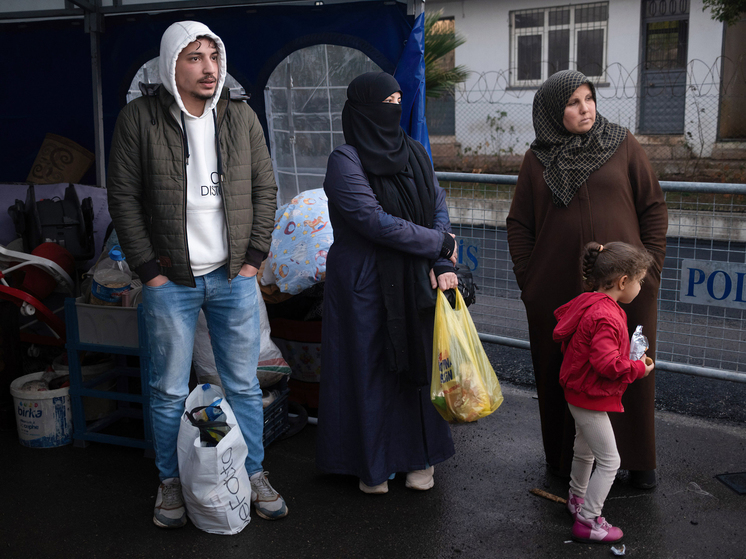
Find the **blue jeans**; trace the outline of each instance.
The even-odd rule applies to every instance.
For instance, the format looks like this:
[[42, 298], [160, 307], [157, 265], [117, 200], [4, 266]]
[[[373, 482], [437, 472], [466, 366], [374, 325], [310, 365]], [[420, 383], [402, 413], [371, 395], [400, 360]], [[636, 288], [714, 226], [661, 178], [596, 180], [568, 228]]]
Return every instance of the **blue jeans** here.
[[150, 401], [156, 463], [161, 480], [178, 476], [177, 442], [180, 420], [188, 393], [195, 328], [200, 308], [204, 310], [219, 376], [228, 402], [232, 408], [248, 448], [247, 472], [251, 475], [262, 470], [264, 451], [262, 439], [264, 422], [261, 390], [256, 374], [260, 345], [257, 280], [239, 275], [229, 282], [225, 266], [196, 279], [196, 289], [169, 282], [159, 287], [143, 286], [143, 304], [151, 352]]

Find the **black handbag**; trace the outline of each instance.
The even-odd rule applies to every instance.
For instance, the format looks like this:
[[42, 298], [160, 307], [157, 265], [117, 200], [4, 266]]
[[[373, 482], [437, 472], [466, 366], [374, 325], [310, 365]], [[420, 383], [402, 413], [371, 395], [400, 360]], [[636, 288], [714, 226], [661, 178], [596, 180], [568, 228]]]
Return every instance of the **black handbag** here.
[[[476, 291], [478, 287], [474, 282], [473, 275], [469, 267], [463, 264], [457, 264], [455, 271], [458, 281], [458, 290], [460, 291], [465, 303], [467, 307], [476, 302]], [[453, 289], [448, 289], [444, 293], [452, 308], [455, 308], [455, 293]]]

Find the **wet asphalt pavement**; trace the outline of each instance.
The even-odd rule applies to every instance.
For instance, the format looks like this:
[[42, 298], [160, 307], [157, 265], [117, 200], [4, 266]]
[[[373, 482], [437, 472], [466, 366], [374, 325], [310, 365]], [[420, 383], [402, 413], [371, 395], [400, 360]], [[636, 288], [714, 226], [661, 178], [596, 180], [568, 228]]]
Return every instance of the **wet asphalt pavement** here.
[[[359, 492], [356, 478], [320, 474], [314, 464], [316, 427], [309, 425], [292, 437], [273, 443], [267, 450], [265, 466], [275, 487], [284, 495], [290, 510], [288, 518], [270, 523], [252, 514], [252, 522], [237, 536], [219, 536], [202, 533], [190, 523], [180, 530], [156, 529], [151, 520], [158, 480], [154, 464], [140, 450], [98, 443], [85, 448], [28, 449], [18, 444], [14, 431], [0, 431], [3, 506], [0, 510], [0, 558], [56, 557], [95, 558], [268, 557], [291, 558], [519, 558], [612, 557], [611, 546], [569, 543], [571, 522], [564, 506], [528, 493], [535, 487], [564, 498], [568, 484], [546, 472], [540, 442], [538, 411], [524, 351], [487, 346], [503, 387], [505, 402], [494, 414], [477, 422], [452, 426], [457, 455], [436, 468], [436, 487], [424, 493], [405, 489], [402, 474], [391, 482], [388, 495], [372, 496]], [[659, 470], [659, 487], [646, 492], [633, 489], [620, 472], [606, 503], [603, 515], [625, 531], [626, 557], [655, 558], [746, 558], [746, 495], [739, 495], [714, 477], [723, 473], [746, 472], [746, 427], [743, 408], [743, 386], [668, 374], [659, 376], [659, 410], [656, 415]], [[711, 415], [715, 420], [664, 411], [672, 409]], [[716, 383], [718, 396], [707, 395], [709, 383]]]

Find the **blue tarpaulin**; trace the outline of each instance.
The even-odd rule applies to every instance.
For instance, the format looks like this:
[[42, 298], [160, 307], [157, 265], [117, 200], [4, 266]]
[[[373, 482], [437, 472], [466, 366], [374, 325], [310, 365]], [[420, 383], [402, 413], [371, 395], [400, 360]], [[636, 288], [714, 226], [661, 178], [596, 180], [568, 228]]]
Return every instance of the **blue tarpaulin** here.
[[[251, 96], [250, 102], [266, 129], [264, 90], [272, 70], [293, 51], [316, 44], [333, 44], [355, 48], [362, 51], [385, 71], [397, 74], [405, 94], [405, 130], [426, 145], [427, 137], [424, 121], [424, 77], [422, 16], [417, 21], [406, 15], [406, 4], [373, 1], [320, 6], [248, 6], [157, 13], [107, 16], [101, 39], [101, 55], [104, 135], [107, 152], [117, 115], [126, 102], [126, 95], [132, 79], [143, 64], [158, 55], [161, 35], [171, 23], [185, 19], [201, 20], [223, 39], [227, 52], [228, 72], [240, 82]], [[47, 132], [66, 137], [94, 152], [94, 126], [90, 48], [90, 37], [85, 32], [82, 19], [0, 24], [0, 31], [8, 44], [24, 55], [6, 58], [5, 75], [12, 75], [18, 87], [4, 88], [0, 96], [0, 126], [4, 132], [0, 137], [0, 182], [24, 182]], [[95, 173], [91, 169], [81, 182], [95, 185]]]
[[398, 64], [394, 75], [403, 90], [401, 126], [410, 136], [423, 144], [432, 157], [425, 116], [425, 73], [424, 50], [424, 12], [416, 20]]

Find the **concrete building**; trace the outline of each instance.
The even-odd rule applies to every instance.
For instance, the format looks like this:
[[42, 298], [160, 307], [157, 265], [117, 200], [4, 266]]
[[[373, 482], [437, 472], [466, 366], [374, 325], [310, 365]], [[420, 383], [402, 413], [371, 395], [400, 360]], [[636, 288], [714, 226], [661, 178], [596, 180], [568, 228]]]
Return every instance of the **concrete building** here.
[[[746, 99], [746, 18], [730, 27], [713, 19], [700, 0], [615, 0], [571, 3], [555, 0], [432, 0], [426, 4], [427, 11], [440, 11], [447, 27], [466, 37], [466, 43], [456, 50], [453, 63], [466, 66], [473, 72], [467, 82], [458, 87], [454, 96], [428, 104], [428, 123], [438, 167], [465, 169], [484, 167], [494, 171], [513, 169], [534, 138], [530, 109], [537, 87], [553, 73], [566, 68], [581, 70], [596, 83], [599, 113], [628, 128], [640, 138], [660, 172], [667, 175], [709, 175], [744, 183], [743, 169], [746, 158], [746, 113], [736, 110]], [[732, 177], [723, 175], [725, 167], [731, 171]]]

